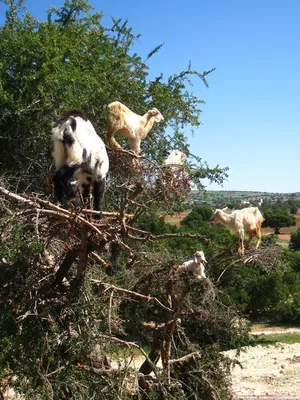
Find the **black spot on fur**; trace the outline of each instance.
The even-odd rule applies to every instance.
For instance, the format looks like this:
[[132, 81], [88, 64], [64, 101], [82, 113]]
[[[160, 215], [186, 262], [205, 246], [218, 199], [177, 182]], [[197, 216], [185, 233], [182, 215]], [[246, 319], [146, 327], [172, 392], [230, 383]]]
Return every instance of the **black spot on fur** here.
[[85, 148], [83, 151], [82, 158], [83, 156], [83, 161], [81, 165], [82, 170], [86, 173], [93, 174], [93, 169], [91, 163], [92, 154], [91, 153], [87, 155], [87, 152]]
[[63, 142], [66, 146], [67, 145], [71, 147], [74, 143], [75, 141], [74, 137], [70, 131], [69, 127], [68, 127], [64, 130], [63, 137]]
[[73, 118], [71, 118], [71, 126], [73, 133], [76, 129], [76, 126], [77, 124], [75, 119]]
[[90, 185], [83, 184], [81, 185], [82, 187], [82, 195], [84, 199], [88, 198], [89, 197], [90, 189]]
[[57, 171], [56, 172], [53, 178], [55, 192], [57, 199], [60, 203], [65, 204], [67, 200], [71, 199], [71, 198], [75, 197], [75, 194], [72, 186], [70, 182], [71, 179], [78, 167], [77, 165], [70, 167], [66, 165], [65, 165]]
[[59, 117], [54, 125], [55, 127], [63, 124], [71, 117], [73, 117], [71, 124], [72, 130], [75, 131], [76, 127], [76, 120], [73, 118], [78, 117], [79, 117], [86, 121], [87, 121], [87, 118], [85, 113], [79, 110], [73, 109], [72, 110], [68, 110], [66, 111]]
[[[95, 181], [94, 184], [93, 194], [94, 210], [99, 211], [101, 211], [101, 205], [103, 197], [105, 190], [106, 183], [105, 179], [100, 180], [102, 181]], [[95, 219], [99, 219], [100, 218], [99, 214], [98, 216], [95, 216]]]

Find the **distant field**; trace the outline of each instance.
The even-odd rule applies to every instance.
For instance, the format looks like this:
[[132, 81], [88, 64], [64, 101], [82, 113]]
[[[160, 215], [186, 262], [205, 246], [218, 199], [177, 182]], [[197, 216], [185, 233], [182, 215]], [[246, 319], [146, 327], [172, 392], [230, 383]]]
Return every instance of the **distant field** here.
[[180, 222], [191, 212], [191, 210], [187, 210], [179, 214], [170, 215], [166, 215], [164, 219], [166, 223], [170, 224], [171, 225], [175, 225], [179, 227], [180, 226]]
[[[294, 232], [299, 228], [300, 228], [300, 211], [297, 212], [299, 213], [295, 216], [296, 218], [296, 226], [289, 227], [280, 229], [280, 235], [277, 236], [280, 241], [287, 242], [290, 240], [290, 234]], [[169, 223], [171, 225], [180, 226], [180, 222], [190, 213], [190, 209], [179, 214], [169, 215], [165, 216], [165, 222]], [[262, 228], [262, 235], [266, 235], [274, 233], [274, 229], [270, 228]]]

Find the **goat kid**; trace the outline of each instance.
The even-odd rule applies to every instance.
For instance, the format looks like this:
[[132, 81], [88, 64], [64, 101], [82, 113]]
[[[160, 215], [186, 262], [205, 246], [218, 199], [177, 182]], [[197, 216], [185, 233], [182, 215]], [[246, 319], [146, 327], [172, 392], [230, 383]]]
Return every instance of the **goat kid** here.
[[244, 239], [245, 233], [249, 236], [249, 241], [247, 247], [249, 247], [252, 240], [255, 235], [257, 238], [256, 249], [258, 248], [261, 242], [261, 226], [264, 219], [262, 215], [257, 207], [250, 207], [239, 210], [236, 210], [229, 214], [224, 211], [228, 208], [226, 207], [222, 209], [216, 209], [214, 212], [214, 223], [222, 223], [238, 235], [238, 252], [240, 256], [244, 255], [245, 248], [244, 247]]
[[145, 139], [145, 138], [155, 123], [158, 123], [164, 120], [164, 119], [160, 112], [155, 108], [151, 109], [142, 116], [139, 115], [133, 112], [126, 106], [120, 102], [116, 101], [108, 104], [107, 129], [107, 137], [109, 146], [113, 148], [121, 148], [114, 137], [115, 132], [128, 139], [130, 144], [130, 149], [137, 155], [139, 155], [141, 150], [140, 148], [141, 140]]
[[164, 166], [176, 166], [181, 165], [183, 164], [183, 160], [185, 156], [185, 155], [182, 151], [175, 149], [176, 150], [172, 150], [168, 157], [164, 160], [163, 165]]
[[187, 271], [189, 274], [193, 274], [194, 277], [199, 280], [207, 278], [206, 277], [205, 270], [205, 266], [207, 263], [205, 256], [203, 251], [196, 251], [192, 260], [189, 260], [185, 262], [180, 266], [178, 267], [177, 272]]
[[54, 125], [52, 131], [53, 147], [54, 145], [53, 155], [56, 171], [53, 179], [55, 193], [58, 200], [61, 204], [66, 205], [67, 201], [75, 197], [74, 187], [71, 183], [72, 176], [75, 176], [82, 187], [82, 194], [85, 201], [89, 196], [90, 189], [93, 185], [93, 208], [97, 211], [101, 211], [101, 205], [105, 189], [106, 178], [109, 168], [109, 161], [104, 142], [97, 134], [92, 124], [83, 112], [76, 110], [70, 110], [63, 113]]

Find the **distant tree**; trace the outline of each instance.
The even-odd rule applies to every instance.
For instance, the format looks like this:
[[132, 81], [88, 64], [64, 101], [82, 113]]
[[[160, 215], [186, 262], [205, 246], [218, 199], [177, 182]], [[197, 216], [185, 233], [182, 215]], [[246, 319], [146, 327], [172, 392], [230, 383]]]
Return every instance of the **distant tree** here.
[[289, 210], [291, 214], [296, 215], [298, 211], [298, 208], [296, 204], [294, 204], [290, 206], [290, 210]]
[[264, 216], [265, 220], [263, 224], [264, 227], [269, 227], [274, 228], [274, 232], [275, 234], [279, 234], [282, 227], [288, 227], [296, 225], [296, 221], [295, 217], [291, 215], [285, 210], [279, 207], [274, 207], [276, 208], [265, 210], [264, 212]]
[[300, 228], [298, 228], [297, 231], [292, 233], [290, 238], [289, 247], [291, 250], [298, 251], [300, 250]]
[[194, 208], [187, 217], [186, 217], [181, 221], [181, 225], [186, 226], [192, 228], [197, 228], [201, 223], [209, 221], [212, 217], [212, 210], [210, 206], [202, 205], [198, 205], [194, 207]]

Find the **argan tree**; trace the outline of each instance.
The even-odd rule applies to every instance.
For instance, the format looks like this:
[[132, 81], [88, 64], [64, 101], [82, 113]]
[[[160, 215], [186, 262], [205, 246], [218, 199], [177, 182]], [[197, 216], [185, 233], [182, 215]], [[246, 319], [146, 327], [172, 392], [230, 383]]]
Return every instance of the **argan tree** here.
[[[147, 62], [132, 52], [136, 37], [126, 22], [113, 19], [111, 28], [105, 28], [101, 22], [101, 14], [92, 12], [90, 5], [84, 0], [66, 1], [62, 8], [49, 10], [47, 21], [37, 21], [32, 15], [22, 11], [23, 1], [8, 1], [7, 19], [0, 31], [1, 52], [0, 123], [1, 136], [0, 155], [2, 180], [0, 190], [1, 239], [0, 248], [0, 306], [3, 311], [0, 317], [0, 378], [28, 399], [155, 398], [230, 399], [229, 360], [220, 352], [233, 345], [239, 346], [246, 337], [247, 329], [237, 323], [235, 309], [224, 302], [224, 296], [210, 279], [197, 283], [188, 275], [177, 276], [175, 268], [190, 256], [190, 247], [175, 252], [167, 245], [169, 240], [197, 240], [199, 248], [204, 248], [209, 239], [198, 233], [167, 231], [155, 234], [138, 224], [147, 215], [173, 211], [182, 205], [194, 184], [202, 188], [202, 178], [208, 178], [220, 184], [226, 176], [226, 168], [212, 168], [191, 154], [183, 129], [200, 125], [200, 100], [189, 91], [189, 80], [195, 78], [208, 87], [207, 76], [212, 70], [201, 73], [189, 68], [166, 79], [160, 76], [153, 80], [149, 80]], [[140, 114], [153, 106], [160, 110], [173, 133], [166, 135], [164, 124], [157, 125], [143, 142], [142, 156], [133, 163], [136, 156], [128, 151], [126, 141], [121, 142], [124, 150], [108, 150], [110, 161], [110, 175], [100, 220], [95, 221], [88, 206], [66, 209], [54, 203], [50, 187], [45, 184], [52, 171], [50, 152], [51, 121], [67, 106], [83, 109], [105, 140], [105, 105], [118, 99]], [[187, 163], [172, 170], [161, 168], [162, 160], [172, 148], [179, 148], [186, 153]], [[138, 353], [142, 365], [132, 372], [129, 362]], [[149, 53], [149, 59], [159, 50], [159, 46]], [[156, 368], [160, 359], [162, 368]]]
[[275, 234], [279, 234], [280, 232], [280, 228], [284, 227], [288, 227], [296, 225], [296, 218], [287, 211], [279, 207], [275, 207], [272, 209], [268, 209], [264, 211], [264, 215], [265, 221], [263, 222], [263, 226], [268, 227], [274, 228], [274, 232]]

